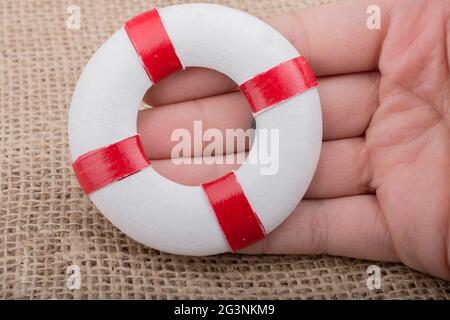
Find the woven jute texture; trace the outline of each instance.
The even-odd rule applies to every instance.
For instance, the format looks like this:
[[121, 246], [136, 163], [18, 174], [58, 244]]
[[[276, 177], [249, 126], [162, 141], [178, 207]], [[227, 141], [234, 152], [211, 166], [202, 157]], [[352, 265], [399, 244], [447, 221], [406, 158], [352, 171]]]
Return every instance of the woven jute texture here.
[[[157, 299], [208, 298], [240, 299], [259, 298], [450, 298], [450, 286], [447, 282], [415, 272], [402, 265], [381, 263], [382, 289], [369, 291], [366, 284], [367, 276], [366, 269], [372, 262], [325, 256], [250, 256], [229, 254], [210, 257], [181, 257], [163, 253], [144, 247], [123, 234], [102, 216], [80, 189], [71, 169], [68, 150], [67, 127], [67, 113], [73, 90], [82, 68], [95, 50], [100, 45], [129, 18], [154, 6], [166, 6], [179, 1], [103, 0], [99, 1], [77, 0], [0, 0], [0, 7], [0, 294], [0, 298], [48, 299], [81, 298], [153, 298]], [[306, 0], [243, 0], [217, 1], [247, 11], [260, 17], [330, 1]], [[68, 5], [78, 5], [81, 10], [81, 29], [75, 30], [66, 27]], [[81, 289], [69, 289], [66, 283], [68, 266], [79, 265], [81, 276]]]

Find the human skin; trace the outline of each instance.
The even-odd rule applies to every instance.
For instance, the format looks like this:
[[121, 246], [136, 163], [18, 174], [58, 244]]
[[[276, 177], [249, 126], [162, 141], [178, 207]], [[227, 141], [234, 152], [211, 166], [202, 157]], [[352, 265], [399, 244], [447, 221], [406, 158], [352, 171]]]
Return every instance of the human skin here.
[[[286, 221], [263, 240], [246, 249], [242, 253], [327, 254], [383, 261], [400, 261], [417, 270], [445, 279], [450, 280], [450, 25], [450, 0], [399, 0], [395, 1], [364, 0], [339, 2], [324, 6], [304, 9], [271, 18], [266, 21], [289, 39], [307, 59], [318, 77], [324, 125], [322, 150], [317, 170], [305, 197]], [[172, 130], [179, 128], [193, 130], [193, 120], [202, 120], [204, 129], [249, 128], [252, 122], [252, 114], [243, 96], [228, 77], [210, 70], [192, 68], [168, 77], [148, 92], [144, 101], [155, 107], [139, 112], [138, 130], [142, 137], [144, 147], [156, 170], [172, 180], [193, 186], [220, 176], [240, 165], [176, 165], [169, 159], [175, 142], [169, 140]], [[370, 30], [366, 24], [368, 16], [366, 10], [369, 5], [378, 5], [381, 10], [381, 29]]]

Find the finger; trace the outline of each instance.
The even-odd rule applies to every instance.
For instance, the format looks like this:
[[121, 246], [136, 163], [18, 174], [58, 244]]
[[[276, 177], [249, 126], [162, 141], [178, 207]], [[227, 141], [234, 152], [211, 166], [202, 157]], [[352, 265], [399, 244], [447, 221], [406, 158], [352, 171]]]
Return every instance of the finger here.
[[[208, 98], [183, 102], [162, 107], [147, 109], [140, 111], [138, 117], [138, 131], [141, 136], [144, 149], [147, 155], [152, 159], [170, 159], [173, 148], [178, 144], [178, 140], [172, 139], [172, 134], [183, 130], [187, 130], [191, 138], [191, 156], [201, 156], [204, 148], [208, 143], [201, 141], [202, 148], [195, 150], [195, 146], [194, 139], [196, 135], [195, 128], [200, 128], [200, 123], [196, 121], [201, 121], [201, 130], [200, 135], [203, 136], [203, 132], [209, 129], [219, 129], [225, 138], [226, 129], [237, 129], [241, 128], [245, 130], [252, 127], [253, 116], [250, 109], [246, 103], [245, 98], [238, 92]], [[246, 150], [234, 150], [228, 150], [232, 153], [239, 152]], [[225, 147], [227, 141], [223, 141]]]
[[[138, 119], [138, 130], [142, 137], [144, 148], [151, 159], [159, 159], [170, 158], [171, 152], [177, 141], [171, 141], [171, 136], [175, 129], [186, 128], [193, 137], [194, 121], [201, 120], [203, 129], [216, 128], [223, 132], [227, 129], [236, 129], [241, 128], [245, 130], [252, 126], [252, 113], [244, 97], [238, 92], [211, 97], [169, 105], [163, 107], [147, 109], [140, 112]], [[319, 90], [322, 104], [324, 139], [328, 140], [354, 137], [363, 135], [377, 106], [379, 73], [364, 73], [360, 74], [327, 77], [319, 79]], [[240, 152], [245, 150], [232, 150], [232, 152]]]
[[214, 70], [203, 68], [188, 68], [182, 71], [174, 73], [160, 81], [157, 86], [151, 87], [146, 93], [144, 97], [144, 102], [149, 105], [154, 106], [158, 106], [207, 97], [230, 92], [237, 89], [237, 84], [227, 76]]
[[[388, 27], [386, 18], [390, 9], [390, 3], [382, 0], [362, 0], [360, 1], [341, 1], [322, 6], [318, 6], [295, 11], [268, 19], [269, 23], [286, 37], [309, 61], [315, 73], [319, 76], [361, 72], [376, 70], [384, 36]], [[369, 6], [376, 6], [380, 9], [381, 29], [369, 29], [367, 22], [369, 17], [368, 10]]]
[[[390, 3], [379, 0], [365, 0], [361, 1], [341, 1], [331, 4], [304, 9], [276, 16], [266, 21], [291, 41], [296, 48], [307, 58], [317, 76], [333, 75], [376, 70], [383, 40], [388, 28], [386, 17], [389, 15]], [[236, 88], [236, 84], [226, 76], [211, 70], [194, 68], [171, 76], [163, 80], [146, 94], [145, 101], [151, 105], [162, 105], [220, 94]], [[369, 5], [376, 5], [380, 7], [381, 19], [381, 29], [369, 29], [366, 22], [370, 15], [366, 13]]]
[[349, 138], [364, 135], [372, 117], [378, 106], [378, 100], [380, 77], [379, 72], [370, 72], [365, 73], [319, 78], [319, 92], [322, 105], [322, 113], [324, 129], [323, 136], [323, 140], [331, 140]]
[[[371, 177], [367, 159], [368, 156], [364, 146], [364, 139], [360, 138], [324, 142], [316, 172], [307, 192], [304, 198], [328, 198], [362, 194], [366, 194], [371, 192], [369, 185]], [[193, 159], [175, 159], [153, 160], [152, 165], [160, 174], [173, 181], [187, 185], [198, 185], [204, 182], [219, 178], [231, 170], [236, 170], [245, 158], [245, 156], [237, 157], [234, 153], [223, 156], [209, 157]], [[187, 163], [178, 163], [183, 160]], [[236, 160], [242, 160], [240, 163]]]
[[306, 194], [304, 198], [330, 198], [346, 196], [372, 193], [373, 191], [369, 186], [372, 177], [368, 159], [368, 153], [363, 138], [348, 139], [331, 141], [327, 141], [323, 143], [317, 168], [315, 174]]
[[242, 253], [291, 254], [326, 254], [382, 261], [399, 261], [393, 245], [391, 237], [376, 196], [370, 195], [357, 196], [333, 199], [319, 200], [303, 200], [286, 221], [263, 240], [242, 251]]

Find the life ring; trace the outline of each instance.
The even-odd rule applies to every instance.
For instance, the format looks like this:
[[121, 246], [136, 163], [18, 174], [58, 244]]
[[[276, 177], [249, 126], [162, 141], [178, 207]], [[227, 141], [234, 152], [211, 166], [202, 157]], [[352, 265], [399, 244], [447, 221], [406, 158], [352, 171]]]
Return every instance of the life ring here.
[[[238, 10], [211, 4], [183, 4], [149, 11], [130, 20], [97, 50], [83, 71], [75, 90], [69, 113], [69, 138], [74, 171], [84, 191], [105, 216], [123, 232], [145, 245], [167, 252], [186, 255], [206, 255], [238, 250], [260, 240], [279, 225], [295, 208], [305, 193], [314, 173], [319, 156], [322, 136], [321, 111], [316, 79], [304, 58], [283, 36], [258, 19]], [[197, 186], [182, 185], [164, 178], [153, 169], [143, 152], [137, 132], [136, 122], [139, 104], [148, 88], [170, 73], [191, 66], [211, 68], [226, 74], [238, 84], [253, 110], [257, 128], [275, 129], [279, 130], [279, 171], [273, 175], [260, 175], [260, 166], [243, 163], [239, 169], [216, 180]]]

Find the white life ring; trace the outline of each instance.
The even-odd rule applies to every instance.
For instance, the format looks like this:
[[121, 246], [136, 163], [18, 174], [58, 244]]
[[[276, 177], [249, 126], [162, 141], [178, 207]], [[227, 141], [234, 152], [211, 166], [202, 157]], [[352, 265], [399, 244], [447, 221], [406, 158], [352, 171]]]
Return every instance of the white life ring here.
[[[166, 252], [188, 255], [206, 255], [226, 252], [240, 247], [233, 248], [218, 220], [209, 195], [205, 194], [205, 186], [185, 186], [164, 178], [149, 165], [143, 165], [136, 170], [89, 192], [89, 197], [105, 216], [122, 231], [141, 243]], [[94, 153], [136, 136], [138, 108], [144, 94], [153, 83], [151, 74], [145, 68], [144, 54], [150, 54], [149, 59], [164, 59], [159, 52], [141, 53], [134, 42], [131, 28], [140, 33], [147, 16], [143, 15], [129, 22], [101, 46], [91, 59], [83, 71], [74, 93], [69, 114], [69, 135], [71, 154], [78, 177], [81, 183], [83, 173], [77, 165]], [[258, 19], [240, 11], [217, 5], [207, 4], [184, 4], [151, 11], [152, 19], [158, 19], [163, 27], [182, 68], [194, 66], [214, 69], [228, 75], [241, 87], [256, 77], [289, 61], [295, 61], [301, 56], [287, 40], [273, 29]], [[233, 174], [234, 183], [241, 187], [245, 198], [259, 221], [264, 232], [269, 233], [288, 217], [302, 198], [313, 176], [319, 157], [322, 135], [322, 125], [320, 103], [317, 87], [313, 86], [281, 99], [275, 105], [254, 114], [257, 128], [278, 129], [280, 140], [278, 173], [274, 175], [260, 175], [260, 165], [251, 165], [246, 162]], [[143, 36], [145, 41], [154, 36], [159, 41], [157, 30], [147, 30]], [[97, 173], [92, 167], [84, 168], [97, 176], [106, 170], [103, 165]], [[107, 151], [122, 155], [119, 145]], [[163, 70], [161, 77], [175, 70]], [[221, 196], [220, 185], [214, 192]], [[127, 158], [115, 167], [131, 161]]]

